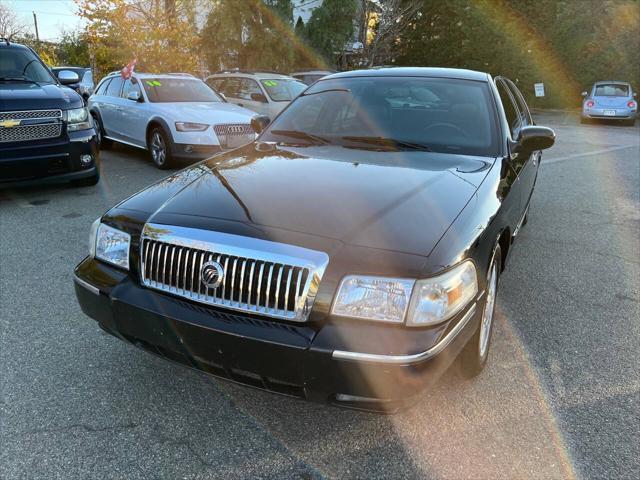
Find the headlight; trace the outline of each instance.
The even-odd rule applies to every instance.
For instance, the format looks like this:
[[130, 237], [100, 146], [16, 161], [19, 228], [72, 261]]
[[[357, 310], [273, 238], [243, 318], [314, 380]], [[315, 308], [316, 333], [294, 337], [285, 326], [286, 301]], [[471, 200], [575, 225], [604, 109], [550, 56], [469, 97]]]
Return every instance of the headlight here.
[[84, 130], [89, 129], [93, 127], [93, 123], [92, 118], [87, 108], [79, 108], [66, 111], [67, 130], [72, 131]]
[[90, 237], [90, 255], [94, 257], [117, 266], [129, 270], [130, 235], [107, 225], [100, 223], [100, 218], [92, 225]]
[[407, 326], [426, 326], [439, 323], [450, 318], [460, 311], [474, 298], [478, 291], [476, 270], [474, 264], [470, 261], [466, 261], [449, 271], [436, 277], [416, 281], [407, 319]]
[[175, 122], [175, 126], [178, 131], [186, 132], [199, 131], [203, 131], [207, 129], [210, 125], [190, 122]]
[[404, 323], [408, 326], [427, 326], [443, 322], [462, 310], [475, 296], [478, 290], [476, 270], [472, 261], [466, 261], [451, 270], [439, 276], [420, 280], [363, 276], [347, 276], [342, 280], [331, 311], [332, 315], [369, 320], [397, 323]]
[[337, 294], [332, 310], [334, 315], [363, 319], [397, 323], [403, 323], [415, 280], [364, 276], [348, 276], [343, 279]]

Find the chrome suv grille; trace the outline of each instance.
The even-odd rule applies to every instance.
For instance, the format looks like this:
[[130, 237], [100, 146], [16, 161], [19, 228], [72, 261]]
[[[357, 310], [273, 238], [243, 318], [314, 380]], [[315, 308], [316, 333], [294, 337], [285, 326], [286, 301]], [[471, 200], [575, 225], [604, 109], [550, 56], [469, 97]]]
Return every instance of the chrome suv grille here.
[[55, 138], [61, 135], [62, 131], [62, 110], [30, 110], [28, 111], [0, 112], [0, 143], [42, 140], [42, 139]]
[[[202, 303], [265, 316], [295, 321], [305, 321], [313, 304], [321, 278], [328, 262], [328, 256], [324, 253], [284, 244], [216, 232], [162, 225], [146, 224], [143, 231], [140, 254], [142, 283], [147, 287], [159, 290]], [[220, 280], [218, 286], [207, 286], [203, 279], [203, 269], [214, 262], [219, 266]]]
[[219, 140], [221, 148], [235, 148], [252, 142], [255, 138], [255, 133], [250, 124], [220, 124], [214, 126], [214, 130]]

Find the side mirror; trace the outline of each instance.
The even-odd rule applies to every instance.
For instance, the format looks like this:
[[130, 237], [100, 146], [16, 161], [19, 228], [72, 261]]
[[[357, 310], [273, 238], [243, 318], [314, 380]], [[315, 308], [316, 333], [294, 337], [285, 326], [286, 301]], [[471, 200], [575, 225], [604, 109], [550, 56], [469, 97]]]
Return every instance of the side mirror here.
[[139, 91], [129, 91], [126, 98], [129, 100], [136, 102], [143, 102], [143, 100], [141, 96]]
[[555, 133], [551, 128], [540, 126], [525, 126], [520, 131], [514, 146], [514, 153], [527, 152], [531, 152], [550, 148], [555, 143]]
[[254, 131], [258, 134], [259, 134], [268, 126], [270, 122], [270, 118], [266, 116], [259, 115], [254, 117], [251, 120], [251, 126]]
[[75, 72], [68, 70], [62, 70], [58, 72], [57, 77], [60, 83], [64, 85], [67, 85], [79, 82], [79, 76]]
[[582, 97], [584, 97], [588, 96], [588, 92], [587, 91], [583, 91], [581, 94]]
[[253, 101], [264, 103], [268, 103], [267, 99], [264, 94], [260, 93], [252, 93], [250, 96]]

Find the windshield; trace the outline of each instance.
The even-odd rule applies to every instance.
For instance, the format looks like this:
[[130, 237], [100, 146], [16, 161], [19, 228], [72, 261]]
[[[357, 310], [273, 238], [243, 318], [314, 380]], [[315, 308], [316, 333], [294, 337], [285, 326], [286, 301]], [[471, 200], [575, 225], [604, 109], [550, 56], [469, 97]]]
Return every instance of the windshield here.
[[297, 99], [273, 122], [262, 136], [262, 140], [284, 143], [306, 144], [329, 143], [348, 147], [377, 150], [396, 149], [418, 149], [474, 155], [495, 156], [498, 150], [495, 115], [488, 83], [442, 78], [390, 77], [361, 77], [319, 81]]
[[278, 102], [279, 101], [290, 101], [299, 95], [307, 86], [303, 83], [299, 81], [291, 79], [268, 79], [266, 80], [261, 80], [261, 83], [267, 92], [271, 100]]
[[0, 57], [0, 80], [9, 81], [19, 81], [51, 84], [55, 82], [48, 70], [41, 62], [35, 54], [29, 50], [25, 49], [8, 49], [3, 51]]
[[170, 78], [163, 77], [159, 78], [148, 78], [138, 79], [144, 88], [150, 102], [157, 103], [190, 102], [222, 102], [221, 97], [217, 94], [208, 86], [200, 80], [191, 78]]
[[629, 89], [628, 85], [622, 84], [600, 84], [595, 86], [595, 96], [623, 96], [625, 97], [629, 95]]

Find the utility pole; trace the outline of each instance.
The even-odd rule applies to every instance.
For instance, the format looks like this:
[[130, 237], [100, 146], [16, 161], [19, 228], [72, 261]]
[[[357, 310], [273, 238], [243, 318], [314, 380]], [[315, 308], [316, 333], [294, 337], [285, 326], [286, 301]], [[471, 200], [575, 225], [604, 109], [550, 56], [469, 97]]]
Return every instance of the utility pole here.
[[36, 11], [32, 11], [33, 15], [35, 30], [36, 37], [38, 49], [39, 49], [40, 45], [39, 31], [38, 30], [37, 16], [35, 12]]

